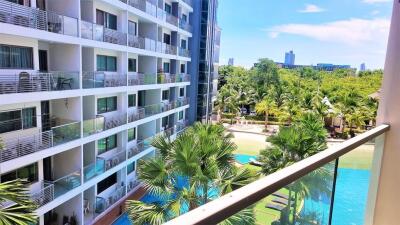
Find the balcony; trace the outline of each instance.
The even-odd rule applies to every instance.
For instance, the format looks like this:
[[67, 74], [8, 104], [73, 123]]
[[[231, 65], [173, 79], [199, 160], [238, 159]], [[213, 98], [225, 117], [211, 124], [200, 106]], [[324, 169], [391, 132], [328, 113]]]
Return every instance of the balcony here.
[[66, 16], [61, 15], [51, 12], [29, 7], [14, 3], [8, 1], [0, 0], [0, 22], [5, 23], [26, 27], [41, 30], [48, 31], [54, 33], [62, 34], [72, 36], [78, 36], [78, 19]]
[[92, 119], [84, 120], [83, 123], [83, 136], [86, 137], [94, 134], [99, 133], [105, 130], [105, 120], [104, 116], [96, 116], [96, 118]]
[[81, 174], [80, 170], [72, 173], [65, 176], [54, 181], [44, 181], [40, 182], [40, 190], [33, 192], [31, 195], [32, 200], [40, 207], [45, 205], [57, 198], [78, 187], [81, 185]]
[[179, 51], [179, 56], [190, 58], [191, 56], [190, 55], [190, 51], [188, 49], [182, 48], [180, 46]]
[[175, 26], [178, 26], [178, 18], [175, 16], [171, 14], [167, 13], [166, 14], [166, 22], [167, 22]]
[[135, 109], [131, 109], [129, 113], [128, 114], [128, 122], [131, 123], [139, 120], [144, 118], [145, 116], [145, 109], [143, 108], [136, 107]]
[[191, 78], [189, 74], [178, 74], [177, 76], [176, 74], [175, 81], [176, 83], [185, 82], [190, 82], [190, 78]]
[[104, 212], [120, 200], [125, 196], [125, 192], [126, 190], [125, 186], [118, 186], [120, 187], [115, 187], [115, 190], [111, 192], [107, 195], [101, 196], [100, 195], [96, 197], [96, 201], [94, 209], [95, 209], [94, 217], [96, 217], [100, 214]]
[[145, 38], [142, 37], [129, 34], [128, 35], [128, 46], [141, 49], [145, 49]]
[[88, 165], [83, 168], [84, 182], [86, 182], [104, 173], [105, 171], [105, 165], [106, 161], [102, 158], [97, 157], [95, 162]]
[[156, 51], [160, 53], [167, 54], [176, 55], [177, 53], [177, 46], [170, 45], [165, 43], [159, 42], [157, 42], [157, 44]]
[[156, 82], [156, 76], [155, 74], [151, 74], [133, 73], [129, 73], [128, 76], [128, 84], [129, 86], [142, 85], [155, 84]]
[[[20, 137], [12, 138], [8, 138], [3, 141], [3, 148], [0, 152], [0, 162], [4, 162], [37, 152], [59, 145], [75, 140], [80, 139], [80, 122], [74, 122], [67, 120], [55, 119], [50, 130], [43, 132], [38, 132], [35, 134], [27, 135], [23, 135]], [[10, 123], [17, 124], [21, 124], [21, 121], [14, 121], [10, 121], [2, 122], [2, 126]]]
[[[298, 221], [304, 221], [308, 224], [331, 224], [333, 213], [336, 186], [336, 179], [340, 179], [338, 170], [339, 158], [349, 152], [376, 138], [375, 142], [376, 146], [375, 151], [383, 151], [383, 136], [389, 129], [389, 125], [382, 125], [377, 127], [343, 143], [339, 146], [332, 147], [287, 167], [247, 185], [191, 211], [166, 223], [166, 225], [191, 224], [217, 224], [242, 210], [255, 204], [271, 195], [272, 203], [267, 203], [266, 207], [282, 212], [281, 217], [271, 224], [281, 224], [280, 220], [285, 218], [284, 210], [289, 211], [288, 216], [292, 217], [293, 212], [297, 212], [295, 207], [293, 211], [285, 205], [289, 198], [281, 190], [308, 182], [313, 185], [309, 186], [308, 192], [312, 193], [311, 200], [315, 206], [308, 205], [303, 212], [296, 215]], [[319, 185], [323, 183], [328, 185], [322, 189], [319, 189]]]
[[137, 187], [141, 185], [141, 182], [137, 180], [133, 181], [131, 181], [128, 183], [127, 190], [128, 193], [132, 191], [137, 188]]
[[188, 22], [181, 19], [179, 21], [179, 28], [184, 30], [190, 33], [192, 33], [192, 27]]
[[127, 75], [125, 74], [119, 74], [115, 72], [83, 72], [82, 76], [83, 88], [85, 89], [98, 88], [119, 87], [123, 86], [127, 86]]
[[127, 117], [126, 113], [116, 113], [109, 115], [104, 115], [105, 119], [105, 130], [107, 130], [115, 128], [123, 125], [127, 123]]
[[79, 89], [79, 72], [63, 72], [35, 73], [21, 72], [20, 74], [8, 75], [0, 75], [0, 94], [28, 93], [31, 92], [42, 92], [55, 91], [72, 90]]
[[104, 26], [85, 21], [81, 21], [81, 37], [86, 39], [99, 41], [106, 42], [114, 44], [123, 45], [127, 46], [127, 34], [122, 32], [104, 27]]
[[126, 160], [126, 152], [125, 150], [121, 150], [121, 151], [116, 150], [115, 152], [107, 152], [97, 157], [97, 160], [102, 161], [104, 161], [104, 170], [103, 172], [107, 171], [115, 167], [120, 164]]
[[175, 83], [176, 77], [175, 79], [176, 75], [175, 74], [163, 73], [158, 73], [157, 76], [157, 84], [164, 84], [171, 83]]

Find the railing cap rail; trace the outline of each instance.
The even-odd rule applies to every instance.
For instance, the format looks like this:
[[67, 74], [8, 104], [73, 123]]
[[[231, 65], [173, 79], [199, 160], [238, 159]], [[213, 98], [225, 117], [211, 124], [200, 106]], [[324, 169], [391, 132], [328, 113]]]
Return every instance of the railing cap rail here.
[[390, 125], [384, 124], [344, 142], [340, 145], [328, 148], [328, 149], [303, 160], [267, 176], [236, 190], [206, 204], [199, 207], [168, 222], [164, 225], [179, 225], [183, 224], [188, 225], [213, 224], [217, 224], [225, 219], [250, 206], [267, 196], [318, 168], [336, 159], [353, 150], [357, 147], [378, 136], [386, 132], [390, 129]]

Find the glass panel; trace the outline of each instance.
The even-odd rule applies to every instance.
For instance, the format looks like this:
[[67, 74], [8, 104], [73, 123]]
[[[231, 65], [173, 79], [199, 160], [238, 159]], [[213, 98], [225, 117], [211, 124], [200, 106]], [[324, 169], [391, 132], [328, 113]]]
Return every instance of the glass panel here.
[[113, 149], [117, 147], [117, 135], [115, 135], [117, 134], [113, 135], [109, 137], [108, 136], [107, 146], [107, 150], [109, 150]]
[[64, 143], [78, 139], [81, 137], [81, 126], [80, 122], [75, 122], [77, 123], [73, 123], [51, 128], [51, 129], [53, 133], [53, 144], [55, 145], [64, 144]]
[[137, 28], [136, 30], [137, 25], [136, 22], [132, 21], [128, 21], [128, 33], [132, 35], [135, 35], [135, 37], [137, 33], [136, 32]]
[[97, 99], [97, 113], [99, 114], [107, 112], [107, 98], [99, 98], [101, 99]]
[[115, 30], [117, 30], [117, 16], [112, 14], [107, 13], [107, 18], [108, 16], [107, 21], [108, 19], [107, 24], [107, 28]]
[[[291, 184], [277, 191], [271, 195], [266, 197], [249, 208], [247, 210], [237, 214], [230, 218], [231, 222], [235, 220], [241, 220], [238, 224], [288, 225], [329, 225], [330, 205], [332, 198], [332, 194], [334, 178], [335, 163], [331, 162], [299, 179]], [[253, 217], [255, 221], [248, 223], [248, 221], [254, 220], [250, 217]], [[250, 167], [258, 171], [257, 167]]]
[[115, 173], [113, 174], [101, 181], [97, 184], [97, 194], [99, 194], [108, 188], [117, 183], [117, 173]]
[[81, 185], [81, 176], [80, 171], [78, 171], [73, 173], [54, 181], [54, 195], [56, 198], [79, 186]]
[[83, 172], [84, 170], [84, 180], [85, 182], [105, 172], [105, 161], [106, 160], [97, 158], [95, 163], [93, 163], [85, 167], [84, 166]]
[[107, 148], [107, 138], [102, 139], [98, 140], [98, 155], [102, 154], [102, 153], [106, 152]]
[[184, 115], [183, 111], [180, 111], [179, 114], [179, 120], [182, 120]]
[[97, 55], [97, 71], [106, 71], [106, 56], [101, 55]]
[[23, 122], [23, 127], [24, 129], [28, 129], [31, 128], [36, 127], [36, 118], [37, 120], [36, 113], [36, 108], [25, 108], [27, 109], [22, 109], [22, 115], [23, 119], [22, 124]]
[[136, 128], [131, 128], [133, 129], [129, 129], [128, 132], [128, 141], [131, 141], [136, 139]]
[[131, 58], [129, 59], [128, 60], [128, 71], [131, 72], [137, 72], [136, 67], [136, 59]]
[[375, 141], [371, 141], [353, 150], [340, 158], [337, 175], [333, 212], [332, 221], [332, 225], [351, 224], [360, 225], [364, 224], [365, 215], [365, 211], [367, 203], [367, 199], [371, 177], [371, 172], [370, 172], [373, 160], [375, 149]]
[[107, 57], [107, 61], [106, 65], [107, 67], [106, 71], [113, 71], [113, 72], [117, 71], [117, 66], [116, 64], [117, 60], [117, 59], [118, 58], [109, 56]]
[[170, 72], [170, 63], [163, 63], [163, 72], [168, 73]]
[[135, 107], [136, 105], [136, 94], [130, 94], [132, 95], [128, 95], [128, 107]]
[[33, 49], [29, 47], [10, 46], [6, 45], [0, 45], [0, 68], [17, 69], [33, 69]]
[[127, 174], [130, 174], [135, 171], [135, 162], [133, 162], [127, 166]]
[[0, 133], [4, 133], [22, 129], [21, 112], [20, 110], [16, 110], [14, 111], [0, 112]]
[[162, 100], [168, 100], [169, 98], [169, 90], [163, 90], [162, 93]]
[[108, 97], [107, 100], [107, 112], [116, 111], [117, 109], [117, 97]]

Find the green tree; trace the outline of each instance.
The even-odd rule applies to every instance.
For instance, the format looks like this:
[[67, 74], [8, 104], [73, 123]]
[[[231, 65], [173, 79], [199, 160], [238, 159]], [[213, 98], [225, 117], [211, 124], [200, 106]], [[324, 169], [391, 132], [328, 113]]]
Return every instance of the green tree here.
[[[138, 201], [127, 201], [127, 208], [128, 214], [131, 220], [139, 224], [152, 224], [156, 225], [161, 224], [185, 212], [185, 207], [191, 210], [217, 197], [247, 184], [254, 180], [255, 175], [246, 169], [238, 169], [232, 164], [233, 160], [233, 151], [237, 148], [231, 140], [232, 135], [226, 134], [222, 125], [208, 125], [197, 123], [179, 136], [174, 142], [162, 136], [158, 136], [151, 144], [158, 149], [158, 153], [155, 158], [146, 160], [139, 163], [138, 175], [147, 191], [163, 201], [148, 204]], [[254, 224], [254, 219], [250, 219], [248, 215], [251, 208], [243, 211], [243, 217], [233, 217], [224, 224]], [[184, 186], [176, 184], [180, 182], [186, 183]], [[235, 222], [238, 218], [240, 222]]]
[[265, 116], [265, 128], [268, 129], [268, 122], [270, 114], [271, 113], [276, 114], [277, 112], [277, 108], [274, 99], [270, 96], [272, 95], [266, 95], [262, 101], [257, 103], [255, 107], [256, 112], [260, 114], [264, 114]]

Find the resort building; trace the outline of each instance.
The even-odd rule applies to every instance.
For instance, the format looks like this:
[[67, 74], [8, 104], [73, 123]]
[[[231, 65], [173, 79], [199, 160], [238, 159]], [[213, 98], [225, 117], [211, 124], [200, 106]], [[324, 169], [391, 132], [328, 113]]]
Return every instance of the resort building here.
[[[140, 184], [136, 177], [137, 160], [154, 155], [154, 148], [149, 145], [156, 134], [166, 134], [173, 138], [187, 126], [189, 118], [198, 118], [211, 113], [207, 107], [211, 104], [213, 89], [215, 56], [211, 58], [207, 55], [218, 51], [215, 46], [204, 46], [202, 41], [219, 37], [219, 29], [213, 25], [200, 23], [200, 7], [208, 4], [189, 0], [0, 0], [0, 136], [2, 147], [0, 154], [0, 181], [4, 182], [19, 178], [28, 180], [30, 194], [39, 207], [36, 211], [39, 225], [65, 224], [73, 220], [81, 224], [109, 224], [102, 219], [133, 194]], [[211, 18], [215, 19], [216, 3], [210, 1]], [[207, 26], [207, 33], [203, 35], [201, 26]], [[200, 73], [197, 68], [208, 67]], [[194, 109], [200, 104], [199, 110]]]

